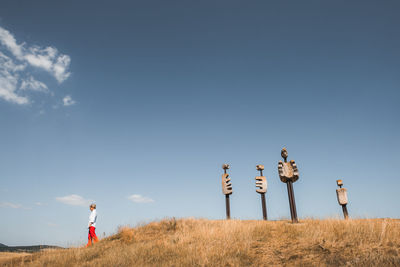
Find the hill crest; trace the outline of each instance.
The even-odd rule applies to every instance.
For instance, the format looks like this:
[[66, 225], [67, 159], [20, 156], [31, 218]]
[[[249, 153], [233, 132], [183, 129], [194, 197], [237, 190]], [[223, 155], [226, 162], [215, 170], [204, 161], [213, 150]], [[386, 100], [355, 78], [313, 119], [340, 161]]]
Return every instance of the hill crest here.
[[298, 224], [292, 224], [287, 221], [260, 221], [185, 219], [168, 219], [133, 228], [121, 227], [116, 234], [108, 237], [88, 249], [83, 247], [78, 248], [46, 250], [27, 258], [25, 263], [29, 266], [272, 266], [342, 266], [346, 265], [387, 266], [400, 266], [400, 221], [392, 219], [326, 220], [303, 220]]

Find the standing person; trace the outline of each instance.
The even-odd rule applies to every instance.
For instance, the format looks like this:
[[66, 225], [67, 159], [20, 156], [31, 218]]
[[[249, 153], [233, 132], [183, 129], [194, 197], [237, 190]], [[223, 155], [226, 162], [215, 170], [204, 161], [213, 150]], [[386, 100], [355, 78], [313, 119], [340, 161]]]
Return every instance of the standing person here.
[[96, 204], [92, 203], [90, 206], [91, 213], [90, 213], [88, 225], [89, 232], [88, 233], [88, 242], [86, 246], [87, 247], [93, 244], [94, 243], [98, 242], [98, 239], [95, 232], [97, 216], [96, 209]]

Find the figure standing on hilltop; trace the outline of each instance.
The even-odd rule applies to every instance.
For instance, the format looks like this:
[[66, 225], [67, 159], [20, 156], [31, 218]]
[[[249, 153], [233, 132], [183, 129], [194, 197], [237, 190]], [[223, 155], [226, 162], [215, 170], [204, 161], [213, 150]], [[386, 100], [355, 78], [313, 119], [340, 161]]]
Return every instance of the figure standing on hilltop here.
[[97, 216], [96, 209], [96, 204], [92, 203], [90, 206], [91, 213], [90, 213], [88, 225], [89, 232], [88, 233], [88, 242], [86, 246], [87, 247], [93, 244], [94, 243], [98, 242], [98, 239], [95, 232]]

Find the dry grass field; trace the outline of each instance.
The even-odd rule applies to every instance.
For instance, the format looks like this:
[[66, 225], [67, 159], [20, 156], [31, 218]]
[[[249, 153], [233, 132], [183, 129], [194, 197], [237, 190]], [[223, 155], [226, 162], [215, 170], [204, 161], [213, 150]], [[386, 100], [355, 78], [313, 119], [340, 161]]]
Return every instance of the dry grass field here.
[[25, 258], [27, 256], [31, 255], [30, 253], [26, 253], [8, 252], [0, 252], [0, 265], [2, 265], [6, 263], [7, 262], [11, 262], [13, 260], [20, 258]]
[[115, 235], [106, 238], [89, 248], [78, 248], [47, 250], [23, 257], [16, 258], [3, 261], [3, 266], [400, 266], [400, 221], [389, 219], [329, 220], [302, 220], [300, 224], [292, 224], [287, 221], [243, 221], [239, 220], [221, 221], [190, 219], [169, 219], [133, 228], [121, 227]]

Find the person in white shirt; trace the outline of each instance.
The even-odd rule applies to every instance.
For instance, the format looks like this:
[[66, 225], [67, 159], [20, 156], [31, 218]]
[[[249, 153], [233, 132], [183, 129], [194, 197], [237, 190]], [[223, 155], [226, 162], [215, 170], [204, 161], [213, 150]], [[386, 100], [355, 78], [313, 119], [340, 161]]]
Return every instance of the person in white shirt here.
[[97, 216], [96, 209], [96, 203], [95, 205], [94, 203], [90, 205], [90, 208], [91, 212], [89, 218], [88, 227], [89, 231], [88, 236], [88, 242], [86, 246], [87, 247], [99, 241], [98, 240], [98, 239], [95, 232]]

